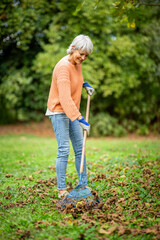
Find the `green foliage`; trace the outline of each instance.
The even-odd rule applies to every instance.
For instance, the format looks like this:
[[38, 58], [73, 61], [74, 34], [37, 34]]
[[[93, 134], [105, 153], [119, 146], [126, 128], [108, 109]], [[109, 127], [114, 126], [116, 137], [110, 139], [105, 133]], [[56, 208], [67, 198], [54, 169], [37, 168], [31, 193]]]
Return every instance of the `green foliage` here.
[[148, 135], [149, 134], [149, 130], [147, 126], [145, 125], [139, 125], [138, 127], [137, 134], [140, 135]]
[[[92, 110], [93, 114], [98, 120], [101, 119], [101, 114], [108, 113], [104, 118], [104, 122], [98, 124], [103, 125], [107, 124], [109, 115], [112, 119], [117, 119], [116, 135], [123, 134], [125, 126], [124, 121], [130, 121], [132, 125], [125, 127], [129, 131], [137, 130], [141, 125], [147, 128], [156, 123], [159, 127], [160, 111], [160, 94], [159, 87], [160, 67], [159, 62], [160, 36], [159, 32], [160, 16], [160, 12], [159, 8], [150, 8], [143, 6], [137, 8], [136, 12], [136, 25], [135, 29], [128, 28], [125, 23], [117, 22], [113, 14], [113, 0], [103, 1], [68, 1], [66, 0], [54, 1], [43, 0], [39, 1], [10, 1], [5, 0], [0, 4], [1, 8], [1, 15], [0, 22], [2, 29], [0, 35], [2, 39], [0, 54], [0, 59], [2, 62], [0, 69], [1, 76], [0, 83], [0, 110], [3, 116], [0, 120], [1, 123], [10, 122], [14, 120], [38, 120], [44, 118], [52, 75], [52, 71], [55, 65], [66, 53], [68, 46], [75, 36], [82, 33], [90, 36], [94, 45], [94, 51], [82, 65], [84, 81], [88, 82], [95, 88], [96, 93], [92, 98]], [[131, 2], [121, 1], [119, 6], [121, 10], [127, 11], [127, 17], [131, 16], [136, 4]], [[85, 91], [83, 91], [81, 109], [85, 110], [85, 102], [86, 96]], [[108, 134], [109, 130], [104, 130], [103, 133]], [[96, 134], [100, 131], [95, 129]], [[136, 121], [136, 126], [132, 123]], [[160, 131], [157, 126], [156, 131]]]
[[136, 28], [136, 26], [138, 23], [138, 18], [141, 14], [141, 17], [143, 17], [143, 10], [145, 9], [144, 6], [147, 6], [148, 11], [150, 11], [151, 8], [159, 7], [160, 5], [159, 0], [136, 0], [132, 1], [124, 0], [119, 1], [115, 0], [114, 3], [113, 15], [116, 19], [116, 21], [118, 21], [121, 23], [126, 23], [128, 28]]
[[0, 94], [7, 93], [5, 97], [6, 104], [5, 102], [6, 111], [7, 110], [9, 110], [12, 114], [14, 116], [20, 120], [25, 120], [25, 116], [23, 113], [24, 109], [23, 108], [23, 98], [26, 91], [26, 86], [27, 88], [31, 81], [31, 78], [26, 76], [27, 70], [23, 68], [24, 69], [18, 70], [20, 71], [10, 72], [12, 73], [8, 76], [5, 76], [3, 80], [5, 81], [1, 84]]
[[118, 137], [126, 135], [126, 131], [124, 127], [119, 124], [117, 119], [113, 117], [112, 118], [109, 114], [101, 113], [96, 116], [91, 118], [91, 124], [92, 126], [91, 131], [91, 135], [94, 136], [110, 136], [110, 135]]
[[[46, 39], [45, 31], [48, 27], [54, 12], [56, 12], [56, 6], [54, 1], [50, 1], [48, 9], [48, 4], [45, 0], [37, 1], [17, 1], [3, 0], [0, 4], [0, 19], [1, 29], [0, 36], [2, 40], [0, 46], [0, 61], [2, 62], [0, 70], [1, 77], [0, 82], [0, 97], [1, 101], [0, 106], [0, 111], [3, 112], [3, 117], [0, 121], [2, 123], [6, 123], [15, 120], [23, 120], [36, 119], [43, 116], [41, 112], [39, 115], [39, 110], [42, 110], [42, 103], [39, 98], [42, 93], [42, 90], [36, 93], [37, 86], [40, 83], [34, 77], [34, 73], [32, 70], [33, 60], [38, 52], [42, 50], [41, 45], [42, 39]], [[39, 86], [43, 88], [43, 86]]]
[[122, 121], [122, 125], [128, 132], [132, 133], [136, 131], [135, 130], [137, 129], [137, 122], [135, 120], [129, 119], [125, 119]]

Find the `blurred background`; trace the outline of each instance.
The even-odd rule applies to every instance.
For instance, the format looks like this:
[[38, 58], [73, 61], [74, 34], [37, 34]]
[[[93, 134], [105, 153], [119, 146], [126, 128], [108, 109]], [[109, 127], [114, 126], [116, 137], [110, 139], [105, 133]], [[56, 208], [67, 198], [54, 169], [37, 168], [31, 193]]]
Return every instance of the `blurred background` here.
[[[138, 135], [160, 134], [160, 5], [159, 1], [136, 1], [92, 0], [76, 0], [2, 0], [0, 4], [0, 22], [1, 28], [0, 35], [1, 39], [0, 46], [0, 120], [1, 130], [7, 124], [24, 123], [28, 125], [32, 122], [40, 124], [33, 127], [43, 128], [42, 123], [47, 121], [45, 115], [49, 90], [54, 66], [62, 57], [66, 55], [66, 50], [73, 39], [79, 34], [86, 34], [92, 39], [94, 46], [94, 51], [82, 65], [84, 81], [89, 83], [95, 88], [96, 94], [92, 97], [90, 114], [91, 136], [123, 136], [129, 133], [135, 133]], [[81, 111], [85, 115], [86, 99], [86, 93], [83, 89], [82, 98]]]

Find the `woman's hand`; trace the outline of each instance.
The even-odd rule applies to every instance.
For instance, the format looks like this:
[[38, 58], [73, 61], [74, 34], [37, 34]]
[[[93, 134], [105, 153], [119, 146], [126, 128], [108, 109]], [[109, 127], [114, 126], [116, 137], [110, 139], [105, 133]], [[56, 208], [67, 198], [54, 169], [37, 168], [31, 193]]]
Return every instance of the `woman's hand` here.
[[90, 128], [90, 124], [89, 123], [85, 121], [84, 117], [80, 118], [82, 119], [77, 119], [79, 122], [83, 130], [86, 130], [88, 135], [89, 135]]
[[89, 95], [92, 96], [95, 91], [93, 87], [92, 87], [86, 82], [87, 83], [83, 83], [83, 86], [86, 90]]

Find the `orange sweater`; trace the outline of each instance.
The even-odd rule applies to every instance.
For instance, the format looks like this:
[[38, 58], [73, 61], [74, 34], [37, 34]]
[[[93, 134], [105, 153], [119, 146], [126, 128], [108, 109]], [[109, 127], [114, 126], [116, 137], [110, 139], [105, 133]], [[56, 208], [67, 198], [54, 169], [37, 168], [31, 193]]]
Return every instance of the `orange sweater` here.
[[80, 103], [81, 99], [81, 95], [83, 83], [83, 78], [81, 69], [81, 65], [74, 65], [69, 62], [68, 63], [67, 57], [64, 57], [57, 63], [53, 71], [52, 79], [47, 106], [50, 111], [55, 112], [64, 112], [68, 117], [71, 121], [73, 121], [78, 118], [81, 114], [79, 111]]

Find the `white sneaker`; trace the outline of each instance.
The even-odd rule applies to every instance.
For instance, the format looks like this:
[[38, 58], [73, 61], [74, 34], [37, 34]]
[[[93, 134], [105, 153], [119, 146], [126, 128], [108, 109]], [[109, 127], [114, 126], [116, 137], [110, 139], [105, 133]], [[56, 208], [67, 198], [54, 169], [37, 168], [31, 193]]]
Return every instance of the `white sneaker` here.
[[58, 193], [58, 198], [62, 199], [63, 198], [68, 194], [69, 194], [68, 191], [66, 191], [62, 193]]

